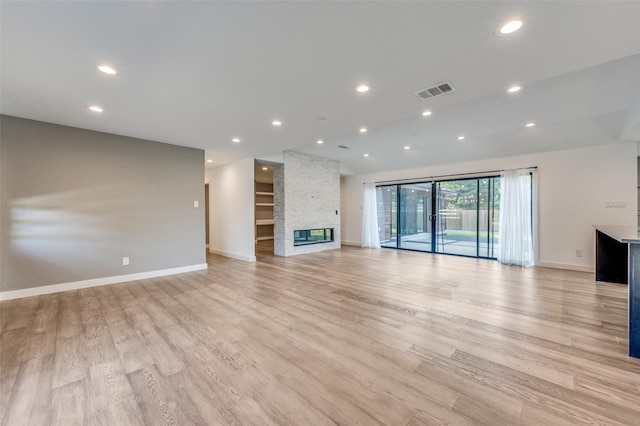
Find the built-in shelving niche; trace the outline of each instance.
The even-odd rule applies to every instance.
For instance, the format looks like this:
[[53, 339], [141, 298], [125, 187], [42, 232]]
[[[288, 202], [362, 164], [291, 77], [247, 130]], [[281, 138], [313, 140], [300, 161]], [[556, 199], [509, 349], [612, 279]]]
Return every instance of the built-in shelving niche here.
[[255, 231], [256, 241], [274, 239], [274, 234], [273, 227], [274, 221], [273, 208], [274, 204], [273, 197], [273, 183], [255, 182], [255, 209], [256, 233]]

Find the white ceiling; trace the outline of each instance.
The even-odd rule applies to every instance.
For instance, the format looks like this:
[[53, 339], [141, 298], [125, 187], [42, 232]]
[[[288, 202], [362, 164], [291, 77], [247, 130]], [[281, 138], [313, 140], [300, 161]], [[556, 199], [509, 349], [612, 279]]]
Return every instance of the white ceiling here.
[[[4, 114], [205, 149], [211, 167], [247, 157], [267, 158], [289, 148], [339, 160], [345, 168], [357, 173], [609, 143], [640, 140], [640, 2], [589, 1], [518, 2], [454, 1], [430, 2], [142, 2], [1, 2], [1, 110]], [[419, 100], [413, 92], [447, 80], [455, 84], [456, 92], [427, 100]], [[513, 15], [524, 17], [524, 28], [508, 37], [494, 36], [494, 29]], [[107, 62], [121, 72], [113, 78], [97, 71], [96, 66]], [[371, 92], [359, 95], [354, 88], [362, 82], [371, 85]], [[96, 103], [106, 110], [101, 114], [90, 113], [85, 106]], [[504, 91], [515, 83], [524, 89], [511, 96]], [[284, 123], [280, 129], [269, 124], [278, 117]], [[431, 117], [420, 116], [425, 108], [434, 111]], [[538, 123], [534, 128], [523, 127], [529, 120]], [[357, 131], [362, 125], [370, 129], [365, 135]], [[243, 140], [237, 145], [230, 141], [236, 136]]]

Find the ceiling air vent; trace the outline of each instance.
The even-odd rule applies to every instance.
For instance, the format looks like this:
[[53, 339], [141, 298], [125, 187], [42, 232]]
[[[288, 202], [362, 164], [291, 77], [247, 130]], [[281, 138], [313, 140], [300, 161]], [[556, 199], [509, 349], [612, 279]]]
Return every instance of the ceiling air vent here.
[[426, 88], [415, 92], [415, 95], [419, 98], [424, 100], [432, 97], [444, 94], [450, 92], [455, 91], [455, 87], [453, 86], [451, 82], [447, 81], [448, 82], [441, 83], [432, 87]]
[[343, 149], [351, 149], [347, 146], [343, 145], [339, 145], [338, 148]]

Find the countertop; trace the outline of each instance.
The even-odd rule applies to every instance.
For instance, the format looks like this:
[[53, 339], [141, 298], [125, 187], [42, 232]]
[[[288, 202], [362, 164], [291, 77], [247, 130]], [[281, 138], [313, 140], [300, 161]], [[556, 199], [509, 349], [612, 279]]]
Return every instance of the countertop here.
[[624, 243], [631, 243], [640, 244], [640, 235], [639, 228], [636, 226], [603, 225], [602, 225], [594, 225], [594, 228], [613, 238], [618, 241]]

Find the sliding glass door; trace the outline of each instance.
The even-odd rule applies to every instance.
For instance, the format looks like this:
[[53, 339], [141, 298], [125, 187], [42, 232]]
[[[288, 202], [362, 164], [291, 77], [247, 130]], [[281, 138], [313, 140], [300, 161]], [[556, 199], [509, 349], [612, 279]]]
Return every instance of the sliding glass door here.
[[500, 192], [500, 177], [491, 177], [489, 178], [483, 178], [479, 179], [479, 200], [478, 211], [480, 219], [478, 254], [479, 257], [497, 258], [499, 246], [498, 232], [499, 228]]
[[397, 223], [398, 219], [397, 198], [397, 193], [398, 187], [395, 185], [389, 185], [387, 186], [381, 186], [377, 187], [377, 207], [378, 225], [380, 241], [382, 247], [387, 247], [394, 248], [398, 247], [397, 242]]
[[385, 247], [477, 257], [495, 258], [497, 252], [498, 236], [498, 224], [500, 195], [499, 186], [500, 180], [498, 176], [380, 186], [377, 188], [378, 218], [381, 245]]
[[421, 183], [400, 185], [400, 218], [399, 222], [400, 226], [398, 238], [398, 247], [413, 250], [432, 252], [432, 213], [433, 209], [432, 188], [432, 182], [428, 183]]
[[477, 196], [478, 188], [477, 179], [467, 179], [437, 182], [438, 206], [436, 221], [437, 232], [436, 243], [437, 251], [443, 253], [471, 256], [477, 256], [478, 223]]

